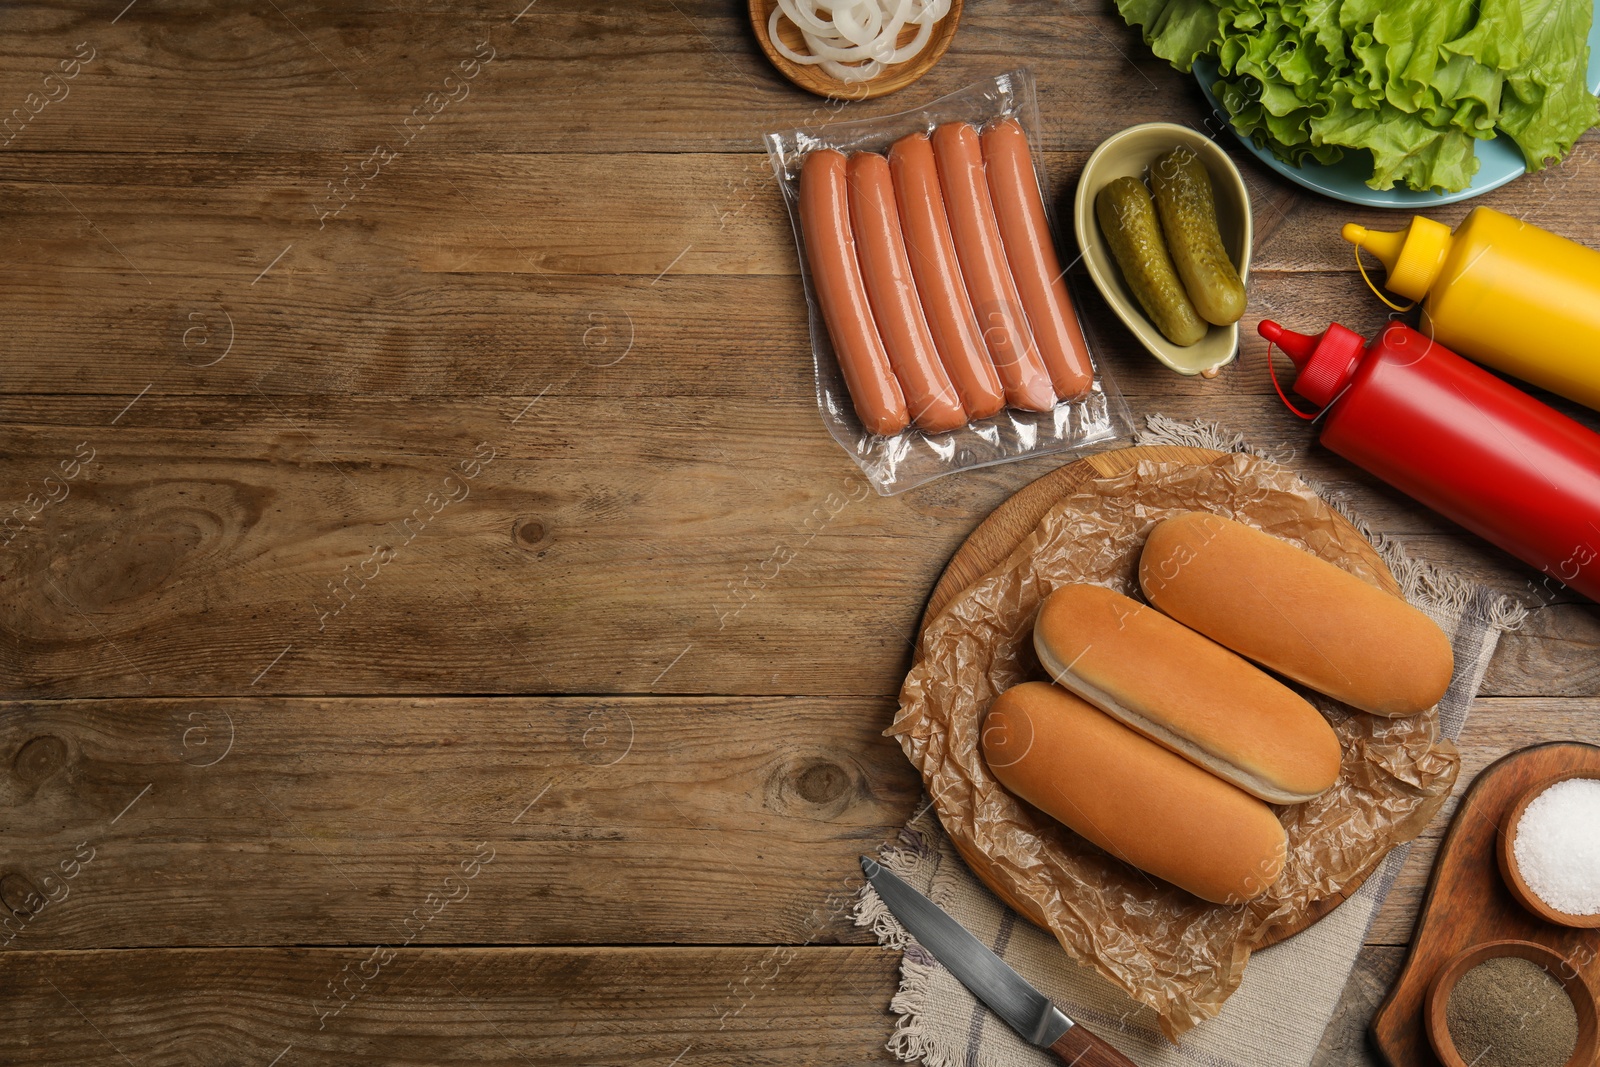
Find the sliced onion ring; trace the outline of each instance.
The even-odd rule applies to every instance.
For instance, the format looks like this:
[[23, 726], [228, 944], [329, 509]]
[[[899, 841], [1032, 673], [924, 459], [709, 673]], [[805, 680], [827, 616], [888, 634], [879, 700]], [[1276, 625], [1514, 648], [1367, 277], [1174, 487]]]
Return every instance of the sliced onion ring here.
[[[831, 0], [778, 0], [768, 19], [768, 35], [775, 50], [787, 60], [801, 65], [819, 65], [824, 72], [843, 82], [854, 83], [878, 76], [886, 67], [906, 62], [922, 52], [931, 38], [934, 24], [948, 14], [950, 0]], [[783, 42], [779, 34], [780, 18], [786, 19], [800, 31], [808, 52], [798, 52]], [[899, 47], [898, 38], [907, 26], [918, 27], [914, 39]]]

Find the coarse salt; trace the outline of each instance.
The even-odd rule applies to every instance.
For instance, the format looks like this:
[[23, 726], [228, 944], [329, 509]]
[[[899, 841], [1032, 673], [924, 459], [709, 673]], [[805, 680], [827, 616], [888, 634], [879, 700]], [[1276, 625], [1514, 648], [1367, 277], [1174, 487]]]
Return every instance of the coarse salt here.
[[1558, 782], [1537, 795], [1527, 806], [1517, 824], [1513, 851], [1516, 866], [1528, 888], [1551, 909], [1572, 915], [1600, 914], [1600, 779], [1574, 778]]

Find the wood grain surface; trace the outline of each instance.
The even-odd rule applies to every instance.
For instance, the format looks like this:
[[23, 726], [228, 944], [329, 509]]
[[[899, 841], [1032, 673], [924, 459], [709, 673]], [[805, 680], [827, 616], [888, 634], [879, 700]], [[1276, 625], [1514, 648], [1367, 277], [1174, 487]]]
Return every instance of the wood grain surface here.
[[[968, 0], [949, 52], [917, 85], [881, 100], [839, 104], [801, 93], [766, 63], [738, 0], [282, 0], [251, 6], [200, 0], [41, 1], [0, 9], [0, 485], [0, 1062], [22, 1064], [599, 1063], [830, 1064], [886, 1060], [897, 961], [850, 920], [856, 855], [889, 840], [924, 801], [887, 727], [926, 601], [947, 561], [987, 513], [1063, 457], [972, 471], [890, 499], [873, 495], [818, 418], [794, 238], [760, 141], [766, 131], [893, 113], [1020, 65], [1039, 83], [1042, 162], [1059, 206], [1098, 141], [1135, 121], [1207, 122], [1198, 88], [1152, 55], [1106, 3]], [[1395, 228], [1398, 216], [1323, 201], [1285, 182], [1223, 136], [1253, 197], [1257, 237], [1241, 359], [1211, 383], [1171, 375], [1144, 355], [1072, 270], [1091, 343], [1136, 412], [1219, 421], [1354, 505], [1412, 553], [1527, 601], [1531, 620], [1502, 643], [1465, 733], [1463, 785], [1498, 755], [1537, 741], [1600, 738], [1600, 613], [1319, 448], [1271, 392], [1255, 322], [1375, 329], [1387, 313], [1362, 286], [1339, 224]], [[1318, 1066], [1368, 1062], [1362, 1033], [1408, 941], [1443, 819], [1420, 840], [1378, 921]], [[1600, 247], [1600, 140], [1588, 134], [1565, 163], [1433, 215], [1451, 225], [1483, 203]], [[1592, 428], [1596, 414], [1555, 402]]]
[[883, 1048], [883, 1010], [898, 978], [898, 953], [875, 947], [597, 948], [399, 948], [392, 943], [354, 948], [173, 949], [0, 955], [0, 983], [6, 990], [10, 1024], [0, 1029], [0, 1059], [7, 1063], [58, 1064], [64, 1067], [123, 1067], [132, 1064], [301, 1064], [329, 1067], [368, 1062], [417, 1067], [445, 1064], [680, 1063], [750, 1064], [895, 1062]]

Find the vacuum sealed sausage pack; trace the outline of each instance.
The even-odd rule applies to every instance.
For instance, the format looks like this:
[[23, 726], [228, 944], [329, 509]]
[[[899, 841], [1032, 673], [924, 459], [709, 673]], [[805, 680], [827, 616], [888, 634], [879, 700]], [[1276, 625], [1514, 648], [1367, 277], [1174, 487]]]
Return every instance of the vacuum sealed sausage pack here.
[[956, 471], [1083, 447], [1129, 435], [1130, 415], [1116, 387], [1090, 350], [1067, 280], [1071, 248], [1058, 243], [1037, 140], [1037, 102], [1031, 75], [1019, 69], [973, 85], [913, 110], [881, 118], [830, 122], [766, 136], [767, 149], [793, 223], [802, 266], [819, 409], [831, 435], [854, 459], [880, 494], [890, 495]]

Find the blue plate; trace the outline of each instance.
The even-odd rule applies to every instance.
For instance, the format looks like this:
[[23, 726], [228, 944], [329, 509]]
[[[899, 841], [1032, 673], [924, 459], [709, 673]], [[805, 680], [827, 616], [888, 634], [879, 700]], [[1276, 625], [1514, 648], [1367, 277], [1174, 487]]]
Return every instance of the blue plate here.
[[[1376, 191], [1365, 185], [1372, 173], [1372, 162], [1368, 152], [1346, 150], [1343, 160], [1330, 166], [1311, 161], [1297, 168], [1281, 161], [1269, 149], [1259, 148], [1242, 135], [1239, 141], [1263, 163], [1299, 185], [1338, 200], [1356, 204], [1390, 208], [1425, 209], [1468, 199], [1502, 186], [1527, 172], [1522, 155], [1510, 138], [1502, 136], [1475, 142], [1475, 153], [1481, 164], [1469, 187], [1454, 193], [1416, 192], [1399, 185], [1387, 191]], [[1228, 115], [1212, 91], [1220, 72], [1216, 62], [1207, 56], [1195, 61], [1194, 72], [1201, 88], [1214, 111], [1232, 128]], [[1588, 37], [1589, 53], [1588, 81], [1591, 92], [1600, 93], [1600, 0], [1596, 1], [1597, 12]]]

